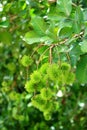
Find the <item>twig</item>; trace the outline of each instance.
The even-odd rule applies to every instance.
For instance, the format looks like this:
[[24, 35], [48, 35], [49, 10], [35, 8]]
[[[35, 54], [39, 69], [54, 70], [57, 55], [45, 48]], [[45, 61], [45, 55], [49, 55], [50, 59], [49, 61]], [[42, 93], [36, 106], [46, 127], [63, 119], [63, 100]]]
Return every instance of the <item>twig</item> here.
[[42, 54], [39, 59], [38, 64], [40, 62], [42, 57], [49, 49], [48, 47]]
[[10, 15], [10, 22], [15, 21], [13, 20], [17, 19], [18, 16], [16, 15]]
[[10, 28], [9, 32], [12, 32], [19, 28], [18, 24], [17, 26], [15, 26], [11, 28]]
[[52, 62], [52, 48], [55, 46], [50, 46], [49, 51], [49, 61], [51, 65]]
[[30, 66], [26, 67], [26, 80], [28, 80], [28, 73], [29, 67]]
[[[31, 55], [31, 58], [37, 50], [41, 47], [43, 46], [47, 46], [48, 47], [42, 54], [39, 59], [38, 63], [38, 65], [42, 57], [47, 51], [49, 48], [49, 62], [52, 63], [52, 48], [58, 46], [59, 46], [66, 43], [69, 39], [67, 38], [68, 39], [63, 39], [63, 40], [59, 42], [54, 44], [50, 44], [50, 45], [42, 43], [37, 46], [37, 47]], [[80, 38], [84, 35], [84, 31], [80, 32], [79, 34], [75, 34], [71, 39], [75, 40], [76, 39]], [[67, 53], [67, 57], [70, 62], [70, 58], [68, 54]]]
[[72, 6], [77, 7], [77, 5], [76, 4], [72, 2]]
[[36, 49], [32, 52], [31, 57], [32, 57], [39, 48], [43, 46], [43, 44], [39, 44]]
[[70, 57], [68, 52], [67, 51], [66, 55], [69, 62], [70, 62]]

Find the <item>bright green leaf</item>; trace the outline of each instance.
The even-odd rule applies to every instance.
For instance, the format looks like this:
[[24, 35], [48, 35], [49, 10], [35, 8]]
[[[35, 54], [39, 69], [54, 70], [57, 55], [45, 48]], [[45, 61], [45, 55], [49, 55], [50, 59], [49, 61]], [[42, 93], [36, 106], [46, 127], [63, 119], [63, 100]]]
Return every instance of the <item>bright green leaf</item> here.
[[73, 25], [74, 23], [73, 29], [75, 33], [79, 33], [81, 31], [81, 27], [83, 22], [83, 13], [80, 7], [78, 6], [76, 9], [74, 21]]
[[26, 55], [24, 55], [21, 60], [21, 64], [26, 67], [32, 64], [32, 60], [31, 57], [30, 57]]
[[42, 39], [38, 36], [37, 35], [34, 31], [29, 31], [31, 32], [27, 32], [24, 37], [23, 40], [29, 44], [31, 44], [35, 43], [40, 42], [40, 39]]
[[62, 12], [66, 15], [69, 16], [72, 10], [72, 0], [57, 0], [58, 7], [60, 12]]
[[24, 38], [22, 39], [29, 44], [37, 43], [41, 42], [45, 42], [45, 44], [51, 44], [53, 41], [54, 40], [49, 37], [44, 35], [45, 36], [41, 36], [43, 37], [37, 35], [34, 31], [31, 31], [26, 33]]
[[43, 36], [45, 34], [46, 28], [47, 30], [46, 24], [43, 18], [38, 16], [34, 17], [32, 17], [31, 22], [32, 25], [34, 30], [35, 30], [35, 31], [39, 36]]

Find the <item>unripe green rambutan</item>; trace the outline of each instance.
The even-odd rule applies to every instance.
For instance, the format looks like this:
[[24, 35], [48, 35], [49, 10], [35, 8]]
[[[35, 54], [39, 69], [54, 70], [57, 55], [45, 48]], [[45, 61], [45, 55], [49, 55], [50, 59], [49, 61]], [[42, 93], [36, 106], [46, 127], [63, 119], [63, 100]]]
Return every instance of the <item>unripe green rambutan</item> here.
[[66, 84], [69, 84], [70, 85], [71, 83], [72, 85], [75, 80], [75, 74], [71, 72], [72, 73], [69, 73], [66, 80]]
[[[70, 64], [69, 64], [65, 62], [63, 63], [61, 63], [60, 69], [62, 73], [63, 76], [64, 74], [64, 77], [67, 77], [67, 76], [70, 72], [71, 68]], [[65, 78], [65, 79], [66, 79], [67, 78]]]
[[39, 83], [42, 79], [42, 77], [39, 71], [34, 71], [31, 75], [30, 77], [32, 81], [33, 80], [34, 83]]
[[41, 97], [45, 100], [50, 100], [48, 99], [52, 98], [53, 94], [52, 90], [49, 88], [45, 88], [41, 89], [40, 93], [41, 91]]
[[32, 98], [32, 102], [33, 106], [37, 108], [41, 111], [43, 111], [43, 105], [45, 104], [45, 100], [42, 99], [40, 94], [37, 95]]
[[39, 105], [37, 101], [37, 100], [32, 99], [32, 104], [34, 107], [39, 109]]
[[46, 73], [44, 76], [43, 74], [43, 81], [41, 81], [45, 83], [46, 84], [49, 80], [50, 82], [49, 77]]
[[52, 87], [50, 84], [50, 88], [53, 94], [54, 96], [55, 94], [58, 90], [58, 88], [56, 84], [55, 83]]
[[54, 111], [53, 100], [47, 100], [43, 106], [43, 111], [49, 113], [53, 112]]
[[28, 92], [33, 93], [35, 90], [34, 83], [31, 81], [27, 81], [25, 85], [26, 92], [27, 90]]
[[51, 113], [44, 112], [43, 114], [45, 119], [46, 120], [50, 120], [51, 118]]
[[58, 111], [59, 107], [59, 103], [56, 101], [54, 101], [53, 104], [53, 111]]
[[70, 64], [69, 64], [65, 62], [63, 63], [61, 63], [61, 67], [62, 71], [70, 71], [71, 67]]
[[56, 80], [57, 82], [59, 75], [60, 77], [60, 72], [58, 68], [58, 65], [56, 64], [52, 64], [52, 66], [51, 64], [47, 70], [47, 73], [49, 77], [49, 79], [55, 82]]
[[49, 67], [49, 63], [46, 63], [42, 65], [40, 69], [40, 72], [42, 75], [47, 74], [47, 70]]
[[25, 55], [24, 55], [21, 60], [22, 65], [26, 67], [32, 64], [32, 60], [29, 56]]
[[30, 77], [30, 81], [26, 82], [25, 87], [26, 90], [31, 93], [34, 93], [34, 95], [31, 100], [33, 106], [38, 109], [42, 112], [43, 112], [44, 116], [46, 120], [50, 120], [51, 118], [51, 114], [54, 112], [58, 111], [59, 107], [59, 103], [54, 99], [58, 99], [56, 98], [56, 94], [59, 88], [63, 89], [64, 92], [65, 90], [65, 88], [61, 86], [71, 85], [74, 81], [75, 79], [75, 75], [72, 71], [71, 73], [71, 66], [67, 63], [61, 63], [61, 64], [59, 67], [58, 64], [51, 64], [47, 63], [43, 65], [41, 65], [43, 66], [39, 69], [33, 72]]
[[50, 113], [52, 113], [58, 110], [59, 106], [59, 105], [55, 100], [54, 102], [54, 98], [53, 100], [48, 100], [43, 106], [43, 112]]
[[46, 82], [42, 80], [43, 81], [41, 81], [37, 84], [35, 84], [35, 88], [39, 93], [41, 90], [42, 89], [46, 86]]

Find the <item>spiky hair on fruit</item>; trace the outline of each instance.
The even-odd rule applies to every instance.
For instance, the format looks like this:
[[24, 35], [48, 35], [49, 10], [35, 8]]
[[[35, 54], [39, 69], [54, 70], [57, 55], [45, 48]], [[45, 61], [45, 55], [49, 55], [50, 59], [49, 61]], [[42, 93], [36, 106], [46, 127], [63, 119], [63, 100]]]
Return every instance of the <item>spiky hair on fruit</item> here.
[[50, 120], [51, 118], [51, 113], [44, 112], [43, 114], [45, 119], [46, 120]]
[[33, 94], [32, 95], [31, 101], [33, 106], [38, 109], [42, 112], [43, 112], [44, 116], [46, 120], [50, 120], [51, 118], [51, 114], [56, 111], [58, 110], [59, 106], [59, 105], [56, 99], [56, 94], [59, 88], [63, 86], [67, 86], [72, 84], [74, 82], [75, 78], [75, 74], [72, 72], [71, 67], [68, 63], [63, 62], [63, 63], [59, 64], [61, 65], [54, 63], [51, 64], [47, 63], [43, 64], [39, 69], [33, 72], [30, 76], [30, 81], [27, 81], [25, 85], [25, 89], [29, 92]]
[[46, 63], [42, 65], [40, 69], [40, 73], [43, 74], [47, 74], [47, 69], [48, 69], [50, 64], [48, 63]]
[[57, 81], [60, 74], [60, 72], [57, 64], [51, 64], [47, 70], [47, 74], [48, 74], [50, 80], [55, 81]]
[[69, 73], [66, 80], [66, 84], [69, 85], [73, 84], [73, 83], [75, 80], [75, 74], [71, 72], [72, 73]]
[[60, 67], [62, 71], [70, 71], [71, 69], [71, 68], [70, 64], [69, 64], [65, 62], [61, 63], [61, 66]]
[[32, 93], [35, 91], [34, 83], [31, 79], [31, 81], [27, 81], [25, 85], [25, 90], [26, 88], [27, 92]]
[[32, 101], [32, 105], [37, 108], [41, 111], [43, 111], [43, 105], [45, 104], [45, 100], [41, 98], [41, 96], [42, 95], [38, 94], [37, 95], [33, 97], [31, 101]]
[[34, 83], [39, 83], [42, 79], [42, 77], [39, 71], [34, 71], [33, 74], [30, 75], [31, 81], [32, 79]]
[[50, 100], [48, 99], [52, 98], [53, 94], [52, 90], [49, 88], [45, 88], [41, 89], [40, 93], [41, 91], [41, 97], [45, 100]]
[[26, 55], [24, 55], [21, 60], [21, 64], [25, 67], [26, 67], [32, 64], [33, 61], [32, 61], [31, 57], [30, 57]]

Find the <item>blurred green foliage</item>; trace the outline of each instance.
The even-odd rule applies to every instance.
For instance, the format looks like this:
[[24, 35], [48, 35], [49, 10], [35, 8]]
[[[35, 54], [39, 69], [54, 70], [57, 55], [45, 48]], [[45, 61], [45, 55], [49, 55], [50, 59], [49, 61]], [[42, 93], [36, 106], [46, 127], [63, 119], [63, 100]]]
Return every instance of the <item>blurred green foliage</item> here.
[[0, 3], [0, 130], [45, 130], [43, 129], [50, 130], [87, 130], [87, 41], [87, 0], [1, 0]]

